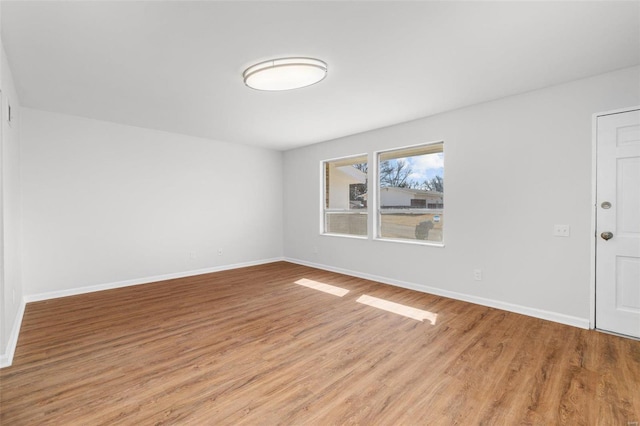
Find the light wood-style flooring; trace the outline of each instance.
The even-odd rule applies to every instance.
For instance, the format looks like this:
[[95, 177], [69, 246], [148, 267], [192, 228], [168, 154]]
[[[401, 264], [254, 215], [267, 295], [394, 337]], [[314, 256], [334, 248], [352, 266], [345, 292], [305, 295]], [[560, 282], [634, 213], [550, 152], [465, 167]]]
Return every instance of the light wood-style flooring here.
[[[0, 370], [0, 425], [140, 425], [163, 424], [212, 425], [319, 425], [342, 424], [381, 425], [521, 425], [626, 425], [640, 421], [640, 342], [364, 280], [283, 262], [27, 304], [13, 366]], [[356, 302], [363, 294], [437, 314], [434, 325]], [[304, 278], [350, 290], [343, 298], [295, 283]]]

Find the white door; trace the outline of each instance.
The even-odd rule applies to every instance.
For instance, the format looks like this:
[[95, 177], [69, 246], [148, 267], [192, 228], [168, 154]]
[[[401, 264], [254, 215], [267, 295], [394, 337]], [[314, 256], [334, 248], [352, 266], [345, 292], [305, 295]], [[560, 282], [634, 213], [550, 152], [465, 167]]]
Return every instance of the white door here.
[[596, 184], [597, 197], [596, 232], [596, 328], [616, 333], [640, 338], [640, 109], [597, 117], [596, 128], [597, 169]]

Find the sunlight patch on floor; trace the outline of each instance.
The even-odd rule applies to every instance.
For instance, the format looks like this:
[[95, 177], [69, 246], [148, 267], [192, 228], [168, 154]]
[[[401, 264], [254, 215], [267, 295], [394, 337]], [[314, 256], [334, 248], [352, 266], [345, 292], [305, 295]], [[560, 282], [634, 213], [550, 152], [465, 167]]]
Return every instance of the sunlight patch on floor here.
[[428, 320], [432, 325], [436, 325], [437, 314], [427, 311], [415, 308], [401, 304], [370, 296], [362, 295], [356, 301], [363, 304], [390, 312], [420, 321]]
[[295, 283], [300, 285], [320, 291], [337, 296], [342, 297], [347, 294], [349, 290], [339, 287], [327, 284], [312, 280], [306, 279], [301, 279], [295, 282]]

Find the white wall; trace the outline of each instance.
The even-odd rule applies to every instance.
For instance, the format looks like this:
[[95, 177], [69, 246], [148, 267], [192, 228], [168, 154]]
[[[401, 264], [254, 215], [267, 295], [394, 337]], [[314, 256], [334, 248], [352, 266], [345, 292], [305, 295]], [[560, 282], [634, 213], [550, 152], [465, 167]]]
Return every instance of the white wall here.
[[24, 236], [23, 249], [23, 281], [26, 294], [31, 295], [235, 264], [265, 260], [282, 256], [282, 152], [273, 151], [23, 108], [21, 125]]
[[[284, 188], [285, 210], [284, 252], [286, 257], [300, 261], [375, 276], [425, 289], [431, 288], [503, 306], [525, 307], [528, 312], [539, 311], [575, 323], [588, 324], [590, 308], [590, 276], [592, 129], [592, 113], [640, 104], [640, 69], [635, 67], [575, 82], [473, 106], [411, 122], [289, 151], [284, 155]], [[318, 234], [319, 213], [317, 192], [320, 185], [318, 165], [321, 160], [439, 140], [445, 140], [445, 248], [324, 236]], [[552, 236], [553, 224], [570, 224], [571, 236], [564, 239]], [[483, 269], [483, 282], [473, 281], [474, 268]], [[487, 191], [496, 195], [487, 199]], [[374, 206], [369, 205], [370, 218]]]
[[[17, 334], [20, 321], [20, 310], [23, 294], [21, 278], [21, 221], [19, 137], [19, 102], [15, 89], [11, 71], [8, 64], [3, 46], [1, 50], [0, 77], [0, 88], [2, 92], [2, 104], [0, 156], [1, 171], [0, 198], [0, 216], [1, 220], [0, 233], [0, 305], [1, 309], [0, 318], [0, 366], [9, 362], [12, 356], [13, 349], [8, 341], [17, 339]], [[13, 120], [10, 127], [7, 121], [8, 104], [11, 104]]]

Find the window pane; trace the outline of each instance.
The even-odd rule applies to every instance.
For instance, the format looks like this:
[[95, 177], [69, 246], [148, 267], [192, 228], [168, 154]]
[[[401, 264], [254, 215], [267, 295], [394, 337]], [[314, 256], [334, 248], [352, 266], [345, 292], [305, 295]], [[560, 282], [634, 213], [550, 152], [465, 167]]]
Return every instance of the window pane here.
[[368, 167], [366, 155], [324, 162], [324, 233], [331, 233], [353, 235], [367, 235], [367, 171]]
[[367, 236], [367, 214], [337, 213], [326, 213], [326, 232], [330, 233]]
[[345, 210], [354, 209], [362, 209], [366, 207], [367, 184], [367, 167], [366, 158], [353, 158], [348, 162], [344, 162], [347, 160], [338, 160], [325, 163], [325, 207], [332, 210], [337, 209]]
[[440, 213], [430, 213], [426, 214], [420, 213], [392, 213], [381, 211], [381, 236], [384, 238], [419, 240], [437, 242], [443, 242], [443, 215]]
[[386, 238], [443, 242], [444, 176], [444, 162], [443, 143], [438, 143], [383, 152], [378, 155], [379, 211], [379, 237]]

